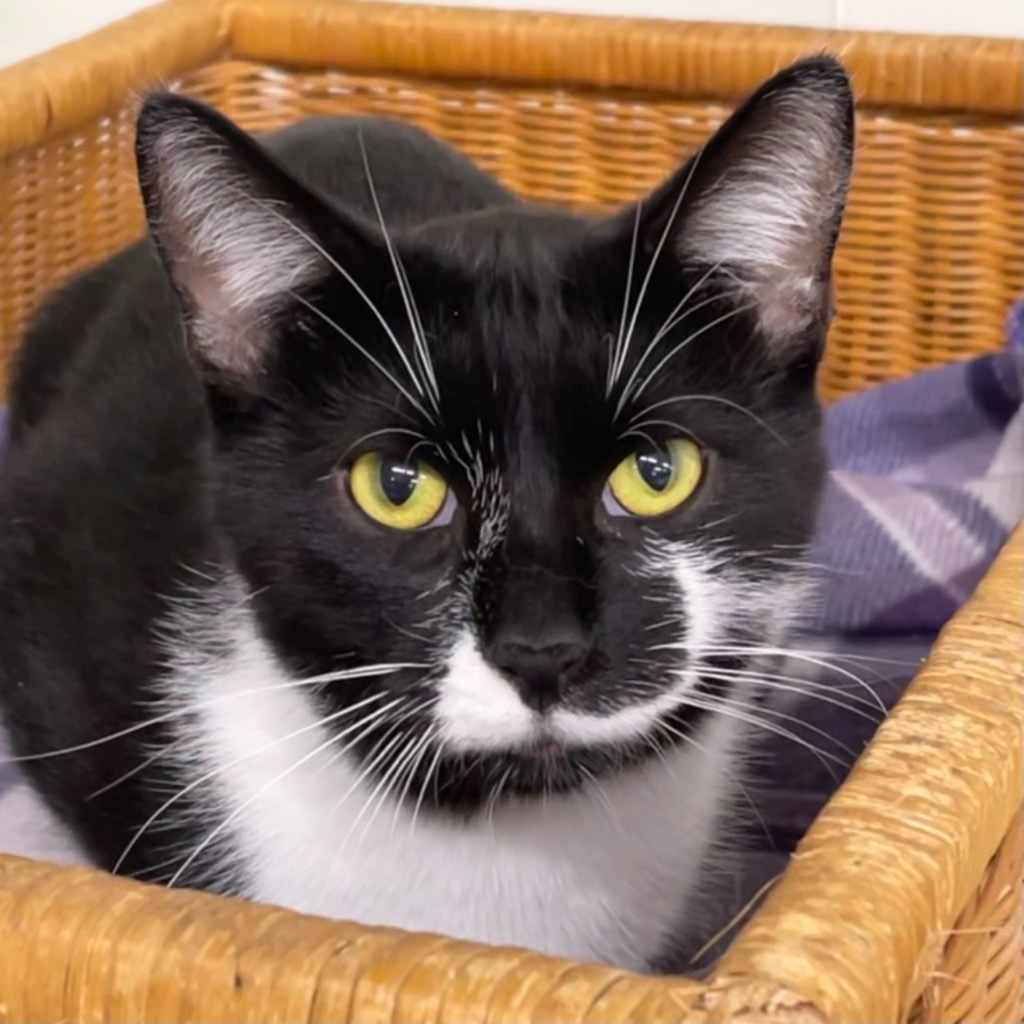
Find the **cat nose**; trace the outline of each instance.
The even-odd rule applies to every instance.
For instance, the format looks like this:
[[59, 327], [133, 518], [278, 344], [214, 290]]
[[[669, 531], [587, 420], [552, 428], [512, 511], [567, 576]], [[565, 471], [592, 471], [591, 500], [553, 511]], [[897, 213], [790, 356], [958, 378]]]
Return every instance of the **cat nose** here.
[[578, 676], [589, 654], [589, 644], [582, 632], [565, 630], [528, 638], [509, 635], [498, 640], [492, 645], [491, 662], [513, 683], [525, 705], [542, 713], [559, 702], [568, 683]]

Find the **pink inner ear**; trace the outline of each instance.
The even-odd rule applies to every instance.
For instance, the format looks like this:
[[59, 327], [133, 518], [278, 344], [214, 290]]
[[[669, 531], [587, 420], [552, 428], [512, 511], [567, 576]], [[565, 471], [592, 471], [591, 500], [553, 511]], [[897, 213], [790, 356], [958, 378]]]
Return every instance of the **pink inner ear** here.
[[[178, 284], [189, 298], [190, 312], [187, 329], [189, 345], [204, 364], [208, 364], [218, 373], [240, 384], [259, 375], [271, 339], [266, 323], [266, 314], [271, 303], [282, 295], [265, 293], [255, 302], [231, 302], [232, 289], [219, 278], [225, 268], [210, 259], [196, 256], [177, 267]], [[287, 276], [282, 272], [278, 278], [283, 279]]]
[[739, 301], [750, 302], [766, 341], [783, 349], [815, 324], [828, 322], [831, 296], [829, 281], [831, 251], [842, 215], [849, 176], [849, 126], [846, 92], [814, 87], [813, 83], [792, 84], [788, 89], [766, 94], [750, 115], [733, 128], [713, 157], [715, 166], [698, 166], [699, 193], [687, 207], [678, 242], [681, 258], [723, 267], [739, 288]]
[[156, 174], [156, 228], [167, 269], [190, 307], [190, 341], [202, 361], [239, 380], [254, 373], [261, 363], [267, 334], [260, 327], [267, 310], [294, 288], [318, 279], [324, 271], [324, 259], [287, 208], [266, 195], [257, 172], [205, 125], [190, 122], [166, 129], [154, 145], [154, 167]]
[[783, 357], [789, 345], [802, 343], [802, 334], [818, 323], [825, 325], [828, 321], [828, 292], [825, 283], [809, 278], [785, 280], [776, 285], [770, 282], [750, 286], [749, 290], [757, 304], [758, 323], [773, 353]]
[[259, 377], [270, 343], [270, 335], [266, 326], [257, 318], [248, 318], [229, 308], [221, 310], [216, 308], [216, 303], [199, 305], [189, 318], [186, 327], [189, 347], [207, 369], [212, 370], [216, 376], [230, 380], [237, 385], [245, 388]]

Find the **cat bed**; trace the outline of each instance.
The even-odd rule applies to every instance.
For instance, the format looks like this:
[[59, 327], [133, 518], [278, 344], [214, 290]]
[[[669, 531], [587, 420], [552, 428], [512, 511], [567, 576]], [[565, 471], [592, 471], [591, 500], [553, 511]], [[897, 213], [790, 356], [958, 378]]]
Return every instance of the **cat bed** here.
[[[129, 161], [137, 95], [167, 81], [218, 106], [253, 131], [315, 113], [361, 111], [409, 118], [458, 145], [525, 195], [594, 209], [636, 197], [706, 135], [736, 100], [783, 63], [827, 45], [843, 55], [853, 73], [861, 110], [858, 169], [837, 263], [838, 314], [821, 380], [822, 396], [832, 400], [925, 368], [957, 363], [831, 406], [830, 444], [839, 472], [827, 497], [816, 561], [829, 566], [811, 643], [830, 646], [840, 632], [851, 672], [874, 665], [873, 687], [894, 710], [802, 840], [781, 878], [706, 979], [649, 978], [527, 954], [328, 921], [198, 894], [147, 887], [82, 869], [0, 856], [0, 1020], [407, 1020], [966, 1021], [1019, 1021], [1024, 907], [1022, 878], [1024, 535], [1015, 534], [992, 559], [1021, 510], [1011, 468], [1021, 400], [1013, 347], [997, 354], [1006, 311], [1024, 288], [1024, 231], [1019, 107], [1024, 59], [1015, 42], [901, 37], [467, 11], [306, 0], [170, 0], [90, 38], [0, 74], [0, 355], [12, 351], [25, 316], [47, 288], [135, 237], [142, 223]], [[772, 841], [762, 838], [746, 865], [737, 907], [785, 864], [787, 851], [835, 786], [817, 767], [780, 748], [765, 770], [760, 801]], [[803, 725], [834, 732], [833, 709], [816, 705]], [[60, 858], [60, 837], [39, 833], [38, 858]], [[875, 726], [864, 720], [842, 740], [859, 751]], [[908, 669], [930, 647], [927, 660], [903, 694]], [[10, 792], [0, 810], [4, 826], [16, 813]]]
[[[842, 779], [842, 753], [864, 749], [884, 714], [893, 708], [942, 627], [981, 580], [1024, 510], [1024, 404], [1024, 299], [1012, 310], [1008, 346], [999, 352], [917, 374], [849, 396], [826, 408], [825, 439], [833, 472], [825, 496], [812, 558], [818, 572], [820, 601], [804, 632], [811, 662], [794, 657], [785, 672], [811, 686], [826, 688], [827, 700], [794, 697], [792, 690], [773, 695], [775, 703], [790, 707], [795, 741], [770, 734], [761, 741], [750, 789], [757, 809], [731, 884], [714, 912], [722, 940], [707, 950], [706, 962], [725, 947], [745, 906], [777, 875]], [[3, 765], [4, 743], [0, 732], [0, 850], [69, 865], [84, 860], [21, 778], [16, 764]], [[4, 432], [4, 411], [0, 407], [0, 459]], [[821, 760], [820, 749], [840, 761]]]

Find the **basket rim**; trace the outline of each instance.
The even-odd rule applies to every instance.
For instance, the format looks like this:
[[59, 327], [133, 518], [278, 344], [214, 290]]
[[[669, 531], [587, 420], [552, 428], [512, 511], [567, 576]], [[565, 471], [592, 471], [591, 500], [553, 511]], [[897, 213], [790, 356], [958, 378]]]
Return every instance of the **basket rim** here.
[[823, 50], [836, 53], [848, 64], [860, 105], [903, 107], [933, 112], [1021, 117], [1024, 92], [1024, 49], [1013, 39], [847, 31], [432, 6], [352, 0], [163, 0], [116, 23], [0, 71], [0, 154], [27, 148], [105, 114], [125, 94], [140, 94], [216, 59], [231, 58], [303, 66], [343, 66], [354, 71], [442, 77], [616, 88], [736, 102], [787, 63]]
[[[587, 977], [602, 1002], [602, 1019], [815, 1020], [897, 1020], [919, 994], [939, 955], [940, 939], [976, 887], [1021, 802], [1024, 701], [1024, 647], [1012, 639], [1024, 624], [1024, 526], [1018, 528], [981, 586], [944, 631], [924, 667], [850, 776], [808, 833], [786, 875], [741, 934], [706, 985], [674, 979], [654, 979], [530, 958], [555, 992], [565, 977]], [[317, 66], [335, 64], [355, 70], [603, 86], [631, 85], [669, 93], [737, 98], [780, 64], [807, 51], [813, 31], [778, 29], [309, 0], [166, 0], [98, 33], [0, 72], [0, 156], [40, 143], [108, 113], [135, 93], [224, 57]], [[1024, 83], [1024, 50], [1010, 41], [835, 33], [850, 43], [847, 53], [862, 103], [890, 103], [937, 111], [959, 107], [981, 113], [1018, 114]], [[0, 931], [22, 928], [21, 903], [27, 891], [96, 892], [94, 907], [141, 902], [195, 916], [190, 926], [214, 940], [215, 925], [203, 923], [209, 908], [234, 919], [240, 934], [270, 919], [323, 936], [378, 936], [392, 933], [227, 903], [214, 897], [162, 892], [87, 871], [30, 865], [0, 856]], [[76, 936], [50, 913], [41, 942], [70, 950]], [[699, 44], [727, 69], [716, 79], [688, 57]], [[965, 69], [926, 92], [922, 84], [962, 57]], [[172, 961], [151, 973], [149, 984], [171, 985], [176, 967]], [[868, 891], [880, 888], [869, 917], [851, 924]], [[728, 62], [728, 55], [756, 48], [761, 61]], [[868, 951], [848, 941], [852, 930], [872, 938]], [[473, 957], [485, 964], [504, 954], [473, 949]], [[890, 965], [883, 979], [870, 969], [878, 960]], [[408, 948], [423, 949], [424, 937], [409, 937]], [[336, 1013], [346, 1004], [335, 987]]]

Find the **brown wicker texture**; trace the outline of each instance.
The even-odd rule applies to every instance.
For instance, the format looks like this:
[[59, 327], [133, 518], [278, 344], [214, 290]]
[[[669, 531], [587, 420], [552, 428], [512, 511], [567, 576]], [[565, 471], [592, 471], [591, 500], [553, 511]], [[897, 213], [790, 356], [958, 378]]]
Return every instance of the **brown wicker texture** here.
[[[1020, 895], [1021, 880], [1024, 875], [1024, 816], [1019, 812], [1012, 824], [1001, 855], [990, 867], [983, 882], [962, 912], [961, 917], [967, 924], [952, 931], [944, 948], [940, 970], [935, 971], [922, 997], [922, 1021], [1014, 1021], [1014, 1008], [1023, 1006], [1024, 991], [1021, 966], [1024, 961], [1024, 900]], [[1006, 922], [1001, 927], [993, 922]]]
[[[308, 0], [171, 0], [94, 36], [0, 74], [0, 356], [9, 355], [25, 317], [45, 290], [136, 236], [141, 224], [130, 160], [132, 113], [140, 95], [157, 84], [174, 84], [213, 102], [251, 129], [266, 128], [314, 112], [372, 111], [412, 119], [460, 146], [524, 194], [593, 209], [633, 198], [676, 165], [744, 93], [787, 61], [825, 47], [841, 53], [853, 71], [860, 104], [859, 170], [838, 260], [839, 315], [822, 389], [828, 397], [999, 345], [1008, 306], [1024, 288], [1024, 50], [1014, 41], [926, 38], [465, 11]], [[912, 688], [804, 842], [791, 867], [707, 983], [645, 978], [541, 957], [300, 917], [281, 911], [0, 857], [0, 1021], [704, 1021], [1011, 1022], [1020, 1021], [1024, 895], [1019, 808], [1024, 794], [1024, 532], [1018, 531], [976, 596], [951, 623]]]

